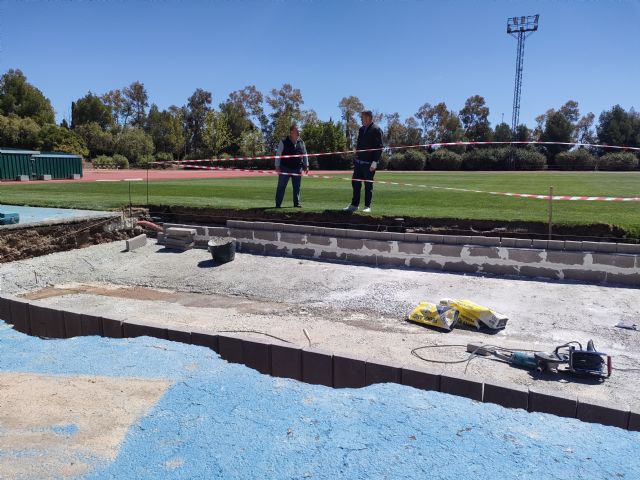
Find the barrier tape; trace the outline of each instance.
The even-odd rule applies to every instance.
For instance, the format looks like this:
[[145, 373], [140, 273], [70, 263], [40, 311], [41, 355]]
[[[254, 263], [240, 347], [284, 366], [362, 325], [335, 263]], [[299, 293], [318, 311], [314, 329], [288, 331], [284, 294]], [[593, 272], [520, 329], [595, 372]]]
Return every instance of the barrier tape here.
[[640, 152], [640, 147], [614, 146], [616, 145], [563, 142], [529, 141], [506, 141], [502, 142], [490, 141], [483, 142], [467, 141], [461, 141], [459, 142], [445, 142], [386, 147], [370, 149], [352, 150], [325, 152], [304, 154], [251, 156], [222, 158], [197, 159], [189, 160], [159, 161], [150, 163], [157, 164], [176, 164], [212, 162], [233, 161], [267, 160], [293, 158], [297, 158], [306, 156], [314, 158], [324, 156], [350, 154], [388, 150], [408, 149], [415, 148], [429, 148], [459, 146], [476, 146], [499, 145], [544, 145], [571, 146], [615, 149], [629, 151], [636, 151]]
[[[454, 187], [447, 187], [428, 185], [378, 180], [356, 179], [323, 175], [306, 174], [308, 178], [330, 179], [334, 179], [400, 186], [405, 186], [435, 189], [471, 193], [475, 193], [533, 199], [550, 200], [549, 195], [487, 191]], [[563, 201], [584, 201], [627, 202], [640, 202], [640, 197], [613, 197], [591, 196], [577, 196], [555, 195], [550, 199]], [[304, 174], [287, 173], [283, 172], [280, 173], [274, 170], [261, 170], [234, 168], [191, 165], [180, 165], [181, 168], [208, 170], [237, 171], [272, 175], [305, 176]]]

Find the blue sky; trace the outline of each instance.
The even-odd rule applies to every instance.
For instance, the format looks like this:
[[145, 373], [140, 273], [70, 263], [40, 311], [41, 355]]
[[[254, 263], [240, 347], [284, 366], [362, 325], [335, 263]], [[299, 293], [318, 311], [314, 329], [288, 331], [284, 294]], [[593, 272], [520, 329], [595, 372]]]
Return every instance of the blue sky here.
[[560, 1], [444, 0], [424, 1], [320, 1], [167, 1], [30, 1], [0, 0], [0, 71], [19, 67], [52, 101], [59, 120], [70, 115], [70, 103], [90, 91], [100, 94], [138, 80], [145, 84], [151, 100], [163, 108], [183, 104], [196, 87], [212, 91], [216, 107], [232, 91], [254, 83], [263, 93], [286, 82], [302, 90], [306, 108], [313, 108], [322, 119], [339, 118], [338, 103], [343, 96], [356, 95], [370, 108], [386, 113], [399, 112], [403, 118], [415, 113], [423, 103], [445, 101], [449, 107], [459, 111], [467, 97], [478, 93], [487, 99], [493, 124], [511, 119], [517, 41], [506, 34], [507, 17], [540, 13], [540, 30], [526, 40], [521, 121], [534, 127], [534, 117], [571, 99], [578, 100], [582, 114], [592, 110], [596, 115], [616, 104], [640, 110], [640, 0]]

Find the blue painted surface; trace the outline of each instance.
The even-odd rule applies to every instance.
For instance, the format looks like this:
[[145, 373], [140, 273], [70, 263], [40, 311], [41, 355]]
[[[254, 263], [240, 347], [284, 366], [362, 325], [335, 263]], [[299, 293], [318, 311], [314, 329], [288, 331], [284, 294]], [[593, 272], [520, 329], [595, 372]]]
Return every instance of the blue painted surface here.
[[[215, 478], [332, 478], [545, 479], [549, 478], [578, 479], [640, 478], [640, 433], [546, 415], [501, 408], [435, 392], [426, 392], [391, 384], [358, 389], [335, 390], [261, 375], [243, 366], [226, 363], [209, 349], [147, 338], [118, 340], [90, 337], [61, 340], [42, 340], [19, 334], [0, 322], [0, 369], [6, 371], [171, 379], [172, 386], [146, 416], [130, 428], [116, 461], [106, 465], [97, 464], [87, 479], [136, 478], [206, 479]], [[73, 434], [73, 428], [61, 426], [61, 434]]]
[[81, 218], [86, 218], [101, 217], [111, 212], [57, 208], [35, 207], [8, 205], [0, 204], [0, 212], [7, 213], [19, 213], [19, 224], [26, 224], [38, 222], [45, 222], [65, 220], [71, 220]]

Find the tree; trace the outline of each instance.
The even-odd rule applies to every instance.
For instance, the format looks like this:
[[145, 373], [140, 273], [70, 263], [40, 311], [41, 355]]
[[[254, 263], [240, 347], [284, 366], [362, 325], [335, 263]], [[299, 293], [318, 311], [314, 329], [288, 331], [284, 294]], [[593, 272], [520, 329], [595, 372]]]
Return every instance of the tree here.
[[224, 113], [211, 110], [207, 114], [203, 134], [208, 153], [214, 156], [217, 156], [224, 152], [233, 142], [232, 134]]
[[506, 123], [503, 122], [495, 126], [494, 137], [495, 142], [508, 142], [512, 140], [512, 132], [510, 126]]
[[288, 126], [293, 122], [300, 122], [302, 118], [301, 106], [304, 102], [302, 95], [299, 89], [294, 89], [290, 84], [286, 83], [279, 89], [272, 89], [270, 94], [267, 98], [267, 102], [272, 110], [269, 116], [271, 117], [271, 124], [267, 132], [269, 148], [274, 151], [280, 139], [288, 133]]
[[90, 158], [94, 158], [101, 155], [113, 156], [114, 148], [114, 141], [113, 136], [109, 131], [105, 131], [95, 122], [91, 122], [80, 125], [74, 130], [84, 141], [89, 151]]
[[39, 133], [39, 137], [41, 149], [47, 151], [64, 152], [79, 155], [83, 157], [88, 157], [89, 151], [83, 139], [73, 131], [58, 126], [54, 124], [47, 124], [42, 127]]
[[103, 103], [111, 109], [115, 123], [122, 126], [127, 124], [132, 114], [131, 105], [125, 98], [121, 90], [117, 89], [108, 92], [101, 97]]
[[143, 127], [146, 119], [146, 108], [149, 106], [148, 101], [148, 95], [144, 86], [141, 82], [136, 81], [124, 88], [122, 93], [126, 106], [127, 110], [131, 112], [131, 126]]
[[71, 113], [72, 117], [71, 124], [73, 129], [77, 128], [78, 126], [94, 122], [104, 130], [113, 125], [113, 114], [110, 107], [106, 105], [100, 97], [88, 92], [85, 96], [72, 103], [72, 109]]
[[206, 146], [203, 133], [208, 112], [211, 110], [212, 97], [212, 93], [199, 88], [188, 98], [185, 118], [185, 122], [187, 134], [186, 138], [189, 151], [193, 153], [197, 153], [206, 148]]
[[415, 116], [421, 123], [425, 142], [428, 143], [442, 142], [445, 135], [446, 125], [450, 115], [450, 113], [445, 103], [442, 102], [434, 106], [426, 102], [418, 111]]
[[40, 142], [39, 133], [41, 128], [33, 118], [21, 118], [14, 115], [10, 116], [6, 116], [0, 115], [0, 145], [6, 147], [17, 148], [36, 149], [40, 148]]
[[169, 111], [160, 111], [154, 103], [150, 108], [146, 123], [145, 130], [152, 138], [155, 148], [156, 153], [161, 152], [169, 153], [178, 157], [185, 144], [182, 117], [180, 110], [176, 108], [173, 112]]
[[350, 96], [348, 97], [343, 97], [340, 101], [338, 105], [342, 113], [342, 118], [346, 128], [347, 148], [351, 148], [355, 145], [359, 128], [359, 121], [358, 114], [364, 110], [364, 105], [357, 96]]
[[266, 148], [263, 135], [259, 129], [251, 129], [243, 132], [239, 140], [239, 154], [242, 156], [250, 156], [252, 157], [265, 155]]
[[[339, 151], [343, 151], [347, 149], [346, 140], [344, 133], [344, 127], [342, 123], [335, 123], [330, 120], [325, 122], [321, 121], [310, 122], [305, 124], [302, 130], [301, 135], [305, 142], [308, 153], [319, 153]], [[317, 163], [320, 169], [337, 169], [350, 168], [351, 164], [351, 158], [347, 155], [325, 155], [317, 157]]]
[[485, 100], [482, 96], [474, 95], [466, 100], [465, 105], [459, 113], [459, 117], [464, 128], [466, 138], [470, 141], [490, 141], [492, 136], [492, 132], [488, 118], [489, 114], [489, 109], [486, 105]]
[[390, 147], [401, 146], [406, 144], [407, 132], [405, 125], [401, 122], [399, 113], [396, 112], [391, 114], [386, 115], [385, 144]]
[[422, 143], [422, 132], [416, 119], [413, 116], [406, 119], [404, 124], [405, 128], [406, 135], [404, 141], [406, 145], [414, 145]]
[[595, 134], [593, 130], [593, 124], [595, 119], [595, 115], [591, 112], [583, 116], [577, 123], [575, 127], [575, 140], [579, 143], [596, 143], [596, 138]]
[[141, 157], [153, 154], [154, 148], [153, 142], [151, 137], [141, 129], [136, 127], [123, 130], [115, 139], [115, 152], [127, 158], [132, 164], [136, 164]]
[[597, 128], [597, 132], [599, 143], [611, 145], [636, 147], [640, 147], [640, 116], [634, 112], [627, 112], [619, 105], [615, 105], [611, 110], [603, 111], [599, 117], [599, 122]]
[[15, 70], [11, 69], [0, 78], [0, 114], [7, 116], [13, 114], [23, 118], [31, 118], [41, 125], [50, 123], [54, 123], [54, 110], [49, 100], [43, 95], [41, 91], [29, 83], [20, 69]]
[[516, 131], [515, 140], [521, 142], [526, 142], [530, 141], [532, 137], [532, 133], [530, 129], [525, 125], [524, 124], [520, 124], [516, 129]]
[[[568, 118], [560, 111], [553, 112], [547, 116], [544, 130], [539, 140], [546, 142], [571, 142], [574, 128]], [[547, 156], [549, 163], [552, 164], [556, 155], [561, 152], [569, 150], [572, 147], [564, 145], [545, 145], [543, 148]]]
[[259, 125], [263, 130], [267, 127], [268, 119], [264, 113], [263, 104], [264, 98], [262, 93], [253, 85], [249, 85], [238, 91], [231, 92], [226, 103], [232, 103], [242, 114], [242, 116], [250, 120], [253, 118], [254, 125]]

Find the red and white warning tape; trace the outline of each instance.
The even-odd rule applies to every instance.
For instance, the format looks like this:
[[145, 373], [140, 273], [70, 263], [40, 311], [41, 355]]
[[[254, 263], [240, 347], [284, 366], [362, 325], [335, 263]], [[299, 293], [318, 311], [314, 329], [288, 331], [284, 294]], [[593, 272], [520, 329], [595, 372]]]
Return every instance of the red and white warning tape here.
[[[353, 180], [363, 182], [401, 186], [405, 186], [443, 190], [504, 196], [535, 199], [545, 200], [549, 200], [549, 195], [544, 195], [506, 192], [484, 191], [481, 190], [418, 184], [377, 180], [356, 179], [324, 175], [307, 174], [308, 178], [331, 179], [339, 179], [349, 181]], [[591, 196], [574, 196], [554, 195], [550, 199], [565, 201], [585, 201], [628, 202], [640, 202], [640, 197], [613, 197]], [[306, 176], [302, 174], [288, 173], [279, 173], [274, 170], [260, 170], [233, 168], [190, 165], [180, 165], [180, 167], [193, 169], [210, 170], [237, 171], [273, 175]]]

